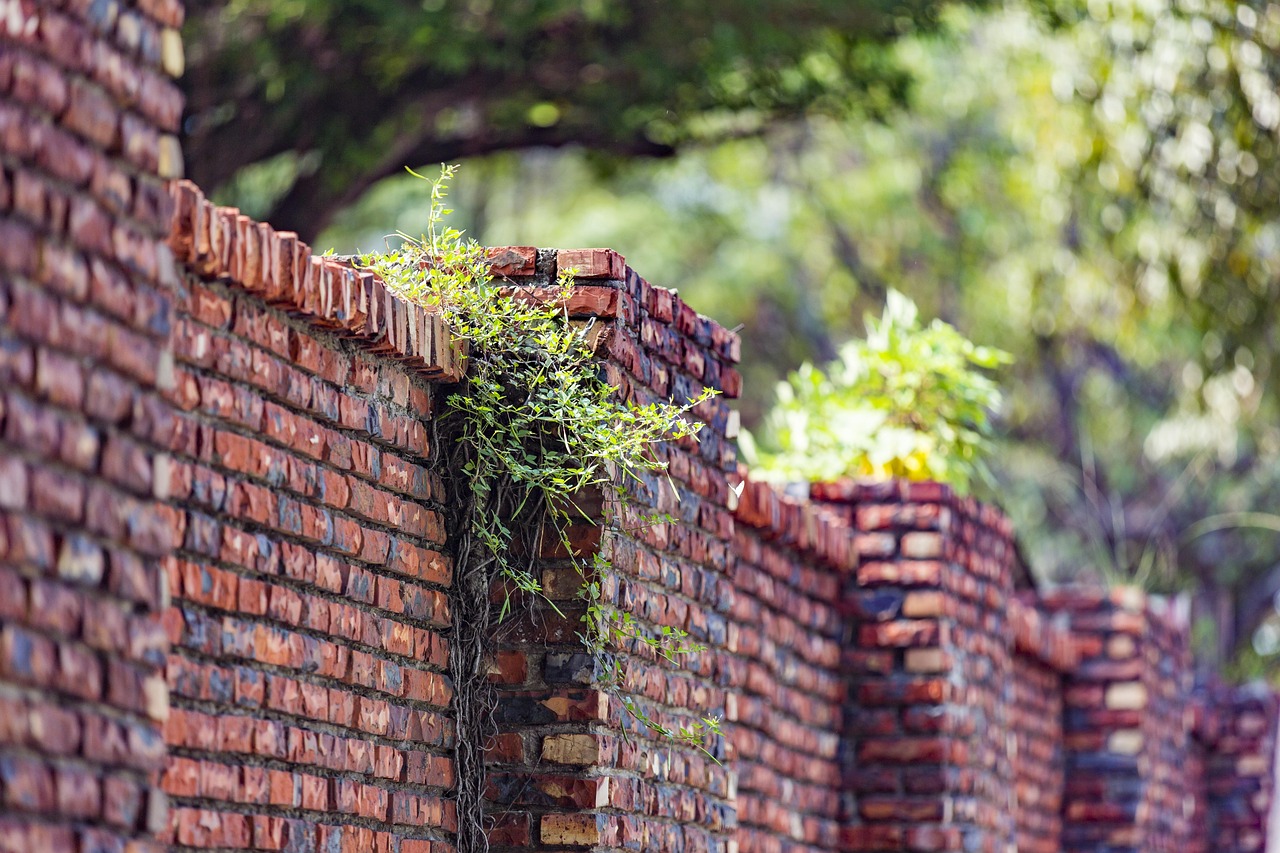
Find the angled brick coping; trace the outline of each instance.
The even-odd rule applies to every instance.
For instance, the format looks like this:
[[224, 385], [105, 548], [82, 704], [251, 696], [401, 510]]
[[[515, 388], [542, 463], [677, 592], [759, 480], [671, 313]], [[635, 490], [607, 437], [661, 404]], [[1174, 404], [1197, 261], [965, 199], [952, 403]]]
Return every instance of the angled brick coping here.
[[[279, 231], [240, 213], [236, 208], [214, 206], [193, 183], [183, 180], [169, 185], [175, 208], [169, 241], [177, 261], [205, 280], [221, 280], [257, 295], [270, 304], [306, 318], [320, 327], [367, 341], [373, 350], [398, 358], [429, 380], [455, 381], [462, 376], [464, 354], [438, 314], [393, 294], [377, 276], [340, 260], [316, 254], [292, 232]], [[501, 264], [508, 269], [521, 259], [520, 250], [504, 250]]]

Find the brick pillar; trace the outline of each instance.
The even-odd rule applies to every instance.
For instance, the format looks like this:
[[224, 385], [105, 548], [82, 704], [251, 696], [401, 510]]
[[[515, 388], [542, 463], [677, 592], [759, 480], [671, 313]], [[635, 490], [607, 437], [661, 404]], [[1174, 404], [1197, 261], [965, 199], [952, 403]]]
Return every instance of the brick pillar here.
[[[694, 853], [729, 850], [735, 821], [734, 786], [725, 739], [712, 739], [709, 755], [655, 735], [628, 713], [623, 702], [632, 702], [646, 715], [671, 729], [697, 720], [700, 715], [726, 715], [729, 683], [737, 676], [726, 662], [730, 643], [728, 615], [734, 599], [726, 574], [734, 528], [727, 477], [738, 465], [728, 438], [733, 423], [724, 398], [715, 398], [695, 413], [706, 425], [698, 439], [656, 449], [668, 471], [629, 484], [636, 507], [599, 506], [600, 521], [575, 531], [575, 543], [584, 554], [600, 547], [612, 561], [613, 573], [602, 585], [602, 598], [633, 616], [640, 630], [652, 637], [664, 627], [681, 627], [709, 650], [671, 664], [639, 642], [618, 650], [624, 679], [620, 695], [606, 695], [595, 686], [599, 673], [580, 643], [579, 577], [561, 553], [547, 551], [542, 567], [542, 586], [564, 615], [538, 602], [503, 629], [495, 677], [502, 687], [497, 716], [500, 731], [490, 752], [490, 811], [499, 821], [491, 839], [495, 849], [638, 848]], [[580, 280], [569, 312], [598, 323], [609, 379], [624, 399], [640, 402], [693, 399], [707, 385], [737, 396], [737, 337], [697, 314], [671, 292], [650, 286], [607, 249], [543, 255], [535, 281], [554, 281], [556, 269], [576, 268]], [[642, 516], [654, 510], [671, 518], [652, 525]]]
[[1143, 717], [1144, 763], [1147, 785], [1138, 823], [1144, 836], [1143, 849], [1149, 853], [1185, 853], [1193, 838], [1194, 799], [1199, 781], [1192, 773], [1193, 754], [1199, 749], [1193, 738], [1195, 715], [1193, 705], [1194, 669], [1191, 650], [1187, 600], [1149, 596], [1144, 606], [1148, 624], [1144, 646], [1146, 669], [1143, 680], [1147, 690], [1149, 704]]
[[841, 658], [846, 642], [847, 620], [841, 603], [847, 575], [857, 567], [852, 532], [842, 520], [818, 505], [797, 500], [765, 483], [746, 481], [735, 514], [737, 525], [730, 571], [734, 595], [730, 632], [731, 700], [727, 733], [733, 746], [738, 783], [736, 839], [740, 853], [828, 853], [839, 848], [841, 834], [843, 729], [846, 694]]
[[1269, 825], [1276, 789], [1277, 726], [1280, 721], [1280, 695], [1262, 683], [1233, 688], [1221, 687], [1205, 691], [1204, 700], [1209, 706], [1212, 723], [1201, 730], [1204, 744], [1205, 795], [1203, 831], [1207, 850], [1229, 850], [1253, 853], [1267, 849]]
[[162, 671], [167, 644], [159, 617], [167, 596], [158, 561], [182, 538], [182, 516], [156, 501], [168, 495], [169, 467], [150, 412], [134, 404], [140, 395], [172, 382], [172, 361], [167, 349], [174, 264], [165, 244], [171, 209], [163, 179], [178, 176], [183, 168], [176, 136], [183, 102], [170, 76], [182, 73], [179, 0], [133, 4], [76, 2], [8, 4], [0, 31], [0, 851], [159, 851], [153, 835], [165, 825], [167, 806], [155, 783], [166, 753], [160, 727], [168, 712], [168, 693]]
[[1063, 842], [1064, 851], [1185, 851], [1191, 843], [1197, 780], [1190, 776], [1195, 767], [1190, 655], [1185, 620], [1175, 613], [1175, 608], [1126, 587], [1110, 591], [1066, 590], [1048, 596], [1047, 606], [1069, 616], [1081, 663], [1067, 676], [1065, 690], [1066, 779]]
[[1050, 597], [1047, 604], [1056, 611], [1068, 613], [1082, 662], [1066, 681], [1065, 698], [1064, 743], [1067, 751], [1063, 841], [1065, 851], [1140, 850], [1137, 822], [1138, 807], [1143, 791], [1138, 757], [1143, 747], [1142, 718], [1148, 700], [1139, 648], [1146, 625], [1144, 616], [1127, 601], [1117, 606], [1101, 590], [1059, 592]]
[[840, 507], [857, 533], [858, 568], [845, 595], [856, 633], [845, 657], [851, 693], [846, 708], [846, 811], [845, 850], [967, 850], [1006, 853], [1014, 844], [1011, 742], [1007, 736], [1009, 704], [1012, 698], [1012, 638], [1007, 619], [1014, 556], [1008, 521], [995, 509], [956, 498], [949, 488], [933, 483], [815, 484], [813, 498]]
[[1014, 761], [1014, 818], [1017, 830], [1016, 847], [1019, 853], [1060, 853], [1062, 840], [1062, 813], [1064, 782], [1063, 719], [1063, 673], [1071, 671], [1077, 664], [1074, 641], [1061, 620], [1051, 620], [1040, 610], [1037, 596], [1032, 591], [1023, 591], [1011, 603], [1010, 613], [1015, 643], [1013, 700], [1008, 719], [1015, 742]]

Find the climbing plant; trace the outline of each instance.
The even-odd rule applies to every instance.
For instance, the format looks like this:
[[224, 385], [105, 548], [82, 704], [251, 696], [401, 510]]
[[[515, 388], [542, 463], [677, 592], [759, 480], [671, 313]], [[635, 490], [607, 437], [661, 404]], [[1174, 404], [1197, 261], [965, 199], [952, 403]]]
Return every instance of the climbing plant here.
[[[650, 451], [655, 442], [692, 438], [702, 426], [690, 414], [712, 391], [688, 402], [639, 405], [622, 401], [596, 359], [593, 323], [572, 321], [566, 308], [573, 289], [573, 270], [561, 271], [555, 283], [535, 288], [493, 278], [486, 250], [445, 223], [447, 189], [457, 167], [444, 166], [438, 179], [427, 179], [431, 189], [427, 233], [415, 239], [400, 233], [401, 245], [387, 252], [361, 255], [357, 263], [379, 274], [388, 287], [403, 297], [439, 311], [465, 353], [465, 374], [435, 422], [438, 443], [451, 455], [445, 470], [453, 479], [447, 515], [455, 550], [455, 632], [451, 662], [457, 696], [459, 815], [480, 815], [483, 745], [494, 701], [485, 684], [493, 629], [521, 597], [542, 595], [535, 566], [549, 536], [560, 551], [575, 555], [569, 529], [581, 519], [580, 497], [598, 489], [617, 502], [627, 500], [629, 480], [664, 467]], [[602, 592], [611, 565], [602, 554], [571, 557], [582, 575], [582, 640], [596, 658], [595, 677], [603, 689], [619, 694], [624, 667], [613, 650], [640, 642], [670, 661], [702, 651], [683, 631], [666, 628], [652, 634], [611, 603]], [[661, 725], [624, 697], [621, 704], [655, 733], [697, 746], [718, 727], [710, 716], [676, 731]], [[459, 828], [459, 849], [484, 849], [484, 827], [477, 821]], [[495, 614], [489, 600], [496, 584], [509, 590]]]
[[866, 317], [867, 337], [847, 343], [834, 361], [822, 368], [807, 363], [778, 385], [777, 398], [758, 437], [744, 432], [741, 443], [745, 458], [760, 472], [807, 481], [844, 477], [930, 479], [948, 483], [965, 493], [975, 478], [987, 476], [983, 455], [989, 449], [992, 430], [991, 413], [1001, 401], [997, 384], [984, 372], [1010, 360], [1010, 356], [999, 349], [975, 345], [949, 324], [937, 320], [922, 326], [914, 302], [890, 289], [882, 318]]

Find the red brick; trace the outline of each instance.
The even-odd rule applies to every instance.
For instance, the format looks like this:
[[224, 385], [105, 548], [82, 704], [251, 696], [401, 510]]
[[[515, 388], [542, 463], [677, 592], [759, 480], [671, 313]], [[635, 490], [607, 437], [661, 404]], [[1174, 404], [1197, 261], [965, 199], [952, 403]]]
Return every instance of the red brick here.
[[69, 107], [63, 117], [63, 121], [69, 129], [78, 133], [104, 149], [111, 149], [118, 135], [118, 112], [111, 100], [102, 90], [78, 80], [73, 80], [70, 87]]
[[525, 653], [516, 651], [501, 651], [496, 654], [494, 663], [489, 669], [489, 679], [495, 683], [510, 684], [519, 684], [526, 680], [528, 673]]
[[80, 717], [72, 711], [54, 706], [31, 703], [28, 724], [28, 739], [31, 745], [43, 753], [49, 755], [72, 756], [80, 749], [84, 732]]
[[26, 465], [17, 456], [0, 456], [0, 508], [21, 509], [28, 505], [30, 482]]
[[947, 642], [947, 633], [945, 627], [935, 620], [904, 620], [887, 622], [862, 626], [859, 631], [859, 643], [867, 647], [909, 647], [932, 646]]
[[54, 778], [49, 768], [42, 763], [29, 758], [12, 758], [0, 767], [0, 782], [2, 782], [3, 802], [12, 809], [37, 813], [52, 811], [55, 806], [55, 795]]
[[13, 209], [34, 225], [39, 226], [46, 225], [46, 201], [50, 188], [42, 177], [36, 173], [20, 169], [13, 175]]
[[882, 798], [868, 797], [859, 801], [859, 811], [864, 820], [885, 821], [897, 821], [907, 823], [932, 822], [944, 820], [943, 802], [938, 798], [920, 799], [894, 798]]
[[109, 775], [103, 780], [102, 789], [103, 820], [110, 825], [123, 829], [131, 829], [138, 825], [143, 803], [143, 793], [141, 787], [131, 779], [122, 775]]
[[618, 253], [608, 249], [581, 249], [579, 250], [559, 250], [557, 257], [557, 267], [559, 271], [575, 270], [577, 278], [601, 278], [622, 279], [625, 274], [625, 260]]
[[165, 769], [161, 776], [161, 785], [164, 791], [171, 796], [192, 797], [196, 796], [199, 790], [200, 780], [200, 763], [191, 759], [180, 757], [171, 757], [166, 763]]
[[82, 614], [82, 599], [80, 593], [61, 584], [38, 579], [31, 582], [30, 593], [31, 623], [33, 627], [43, 628], [53, 633], [65, 636], [75, 636], [79, 634], [79, 627]]

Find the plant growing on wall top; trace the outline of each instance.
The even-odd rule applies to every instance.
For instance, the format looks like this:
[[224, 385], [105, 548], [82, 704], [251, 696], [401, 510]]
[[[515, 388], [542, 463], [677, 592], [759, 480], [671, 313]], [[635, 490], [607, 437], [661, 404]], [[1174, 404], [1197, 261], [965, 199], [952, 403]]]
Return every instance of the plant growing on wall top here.
[[744, 432], [741, 441], [743, 455], [758, 473], [780, 479], [823, 481], [845, 477], [887, 479], [937, 480], [966, 493], [975, 479], [988, 476], [983, 459], [991, 444], [991, 413], [1000, 403], [1000, 391], [986, 372], [1012, 359], [1000, 349], [976, 345], [940, 319], [922, 326], [915, 303], [891, 289], [881, 318], [866, 317], [867, 339], [848, 342], [833, 362], [821, 368], [806, 363], [777, 387], [777, 399], [757, 436]]
[[[624, 499], [626, 478], [663, 467], [648, 450], [655, 442], [693, 437], [701, 426], [688, 414], [711, 393], [683, 403], [636, 405], [621, 401], [596, 360], [591, 325], [572, 322], [564, 309], [572, 290], [572, 271], [563, 271], [554, 286], [532, 289], [492, 280], [486, 250], [443, 223], [447, 186], [457, 167], [449, 166], [432, 182], [428, 232], [386, 253], [361, 255], [359, 264], [378, 273], [392, 291], [440, 311], [455, 337], [468, 347], [465, 375], [434, 422], [437, 448], [449, 455], [443, 467], [451, 492], [446, 511], [455, 560], [454, 621], [450, 666], [454, 681], [457, 736], [459, 850], [486, 849], [481, 813], [484, 744], [492, 719], [492, 697], [486, 686], [492, 627], [513, 603], [510, 593], [496, 615], [489, 601], [495, 583], [533, 597], [541, 593], [535, 568], [547, 536], [557, 537], [564, 553], [575, 554], [568, 532], [576, 517], [575, 500], [593, 488]], [[701, 649], [686, 642], [686, 632], [669, 630], [652, 637], [603, 598], [599, 579], [609, 564], [596, 554], [589, 566], [578, 560], [583, 576], [584, 626], [581, 637], [597, 658], [600, 685], [607, 690], [619, 686], [623, 670], [610, 651], [632, 641], [645, 643], [670, 660]], [[708, 718], [675, 731], [661, 727], [624, 699], [625, 706], [653, 731], [698, 747], [717, 721]]]

